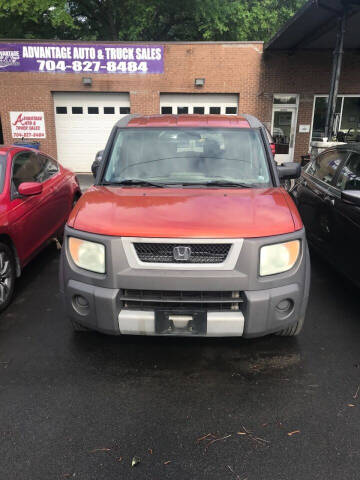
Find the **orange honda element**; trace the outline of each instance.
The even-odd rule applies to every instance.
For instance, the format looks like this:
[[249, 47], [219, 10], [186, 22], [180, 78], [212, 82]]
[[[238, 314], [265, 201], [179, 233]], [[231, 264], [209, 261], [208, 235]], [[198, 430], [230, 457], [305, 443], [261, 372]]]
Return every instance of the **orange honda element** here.
[[256, 337], [272, 333], [288, 336], [297, 335], [303, 326], [309, 291], [310, 263], [304, 228], [296, 207], [287, 192], [280, 186], [279, 179], [296, 178], [300, 173], [300, 165], [291, 163], [276, 167], [264, 125], [251, 115], [234, 116], [200, 115], [167, 115], [145, 116], [127, 115], [114, 126], [96, 172], [95, 184], [78, 201], [67, 222], [61, 260], [60, 285], [67, 314], [76, 330], [92, 329], [111, 334]]

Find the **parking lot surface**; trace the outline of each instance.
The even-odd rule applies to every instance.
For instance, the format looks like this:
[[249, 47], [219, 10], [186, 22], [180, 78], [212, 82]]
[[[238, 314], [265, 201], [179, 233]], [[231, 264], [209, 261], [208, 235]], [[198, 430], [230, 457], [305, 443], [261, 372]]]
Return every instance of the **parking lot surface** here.
[[[312, 280], [310, 301], [304, 331], [297, 339], [272, 336], [255, 340], [123, 337], [112, 337], [90, 332], [74, 334], [63, 314], [58, 289], [59, 251], [51, 244], [25, 270], [17, 285], [14, 302], [0, 317], [1, 440], [0, 478], [9, 480], [40, 479], [110, 480], [115, 479], [227, 479], [231, 480], [306, 479], [359, 479], [360, 455], [360, 341], [359, 291], [312, 254]], [[131, 466], [134, 456], [140, 460], [136, 466]]]

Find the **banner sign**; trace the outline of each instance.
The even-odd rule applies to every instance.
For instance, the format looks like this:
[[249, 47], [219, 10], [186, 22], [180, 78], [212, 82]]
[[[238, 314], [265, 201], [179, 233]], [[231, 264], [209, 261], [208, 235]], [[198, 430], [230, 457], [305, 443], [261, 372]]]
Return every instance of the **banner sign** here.
[[59, 73], [80, 73], [84, 74], [95, 73], [148, 74], [159, 74], [164, 72], [164, 47], [159, 45], [74, 44], [12, 43], [0, 43], [0, 72], [36, 72]]
[[46, 138], [44, 116], [44, 112], [10, 112], [10, 117], [12, 136], [14, 138], [34, 138], [38, 139], [42, 138]]

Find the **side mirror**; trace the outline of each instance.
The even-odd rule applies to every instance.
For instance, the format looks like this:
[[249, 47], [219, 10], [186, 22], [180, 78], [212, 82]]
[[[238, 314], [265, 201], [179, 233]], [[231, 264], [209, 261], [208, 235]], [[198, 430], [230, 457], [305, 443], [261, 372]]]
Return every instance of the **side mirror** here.
[[19, 185], [18, 189], [18, 193], [23, 196], [28, 196], [37, 195], [41, 193], [43, 189], [43, 187], [42, 183], [34, 182], [24, 182]]
[[285, 163], [277, 166], [277, 170], [279, 177], [279, 179], [283, 180], [290, 179], [295, 179], [300, 177], [301, 173], [301, 167], [299, 163], [295, 162], [287, 162]]
[[96, 178], [97, 172], [101, 162], [102, 161], [97, 159], [92, 163], [91, 170], [94, 178]]
[[341, 199], [347, 203], [349, 203], [353, 205], [360, 206], [360, 191], [354, 190], [346, 190], [341, 192]]

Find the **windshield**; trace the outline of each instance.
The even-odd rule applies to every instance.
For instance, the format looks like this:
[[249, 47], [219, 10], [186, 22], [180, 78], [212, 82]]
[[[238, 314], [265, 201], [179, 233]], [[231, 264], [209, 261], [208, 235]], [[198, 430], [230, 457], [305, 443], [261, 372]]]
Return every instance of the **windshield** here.
[[160, 128], [129, 128], [118, 130], [102, 182], [108, 184], [126, 183], [141, 184], [142, 181], [151, 183], [155, 186], [170, 185], [189, 185], [232, 184], [242, 187], [266, 187], [271, 186], [270, 175], [261, 136], [259, 131], [250, 129]]

